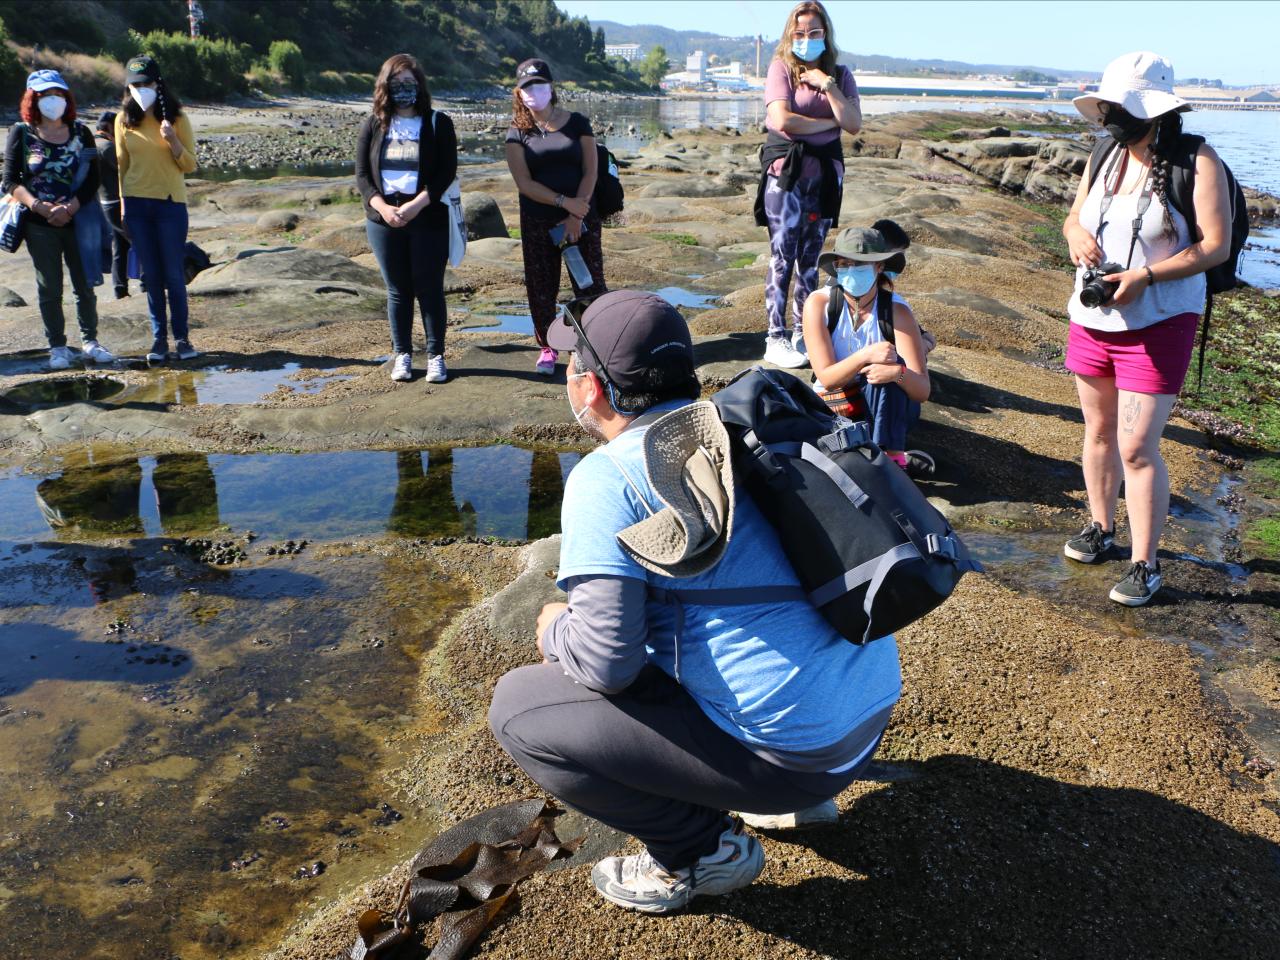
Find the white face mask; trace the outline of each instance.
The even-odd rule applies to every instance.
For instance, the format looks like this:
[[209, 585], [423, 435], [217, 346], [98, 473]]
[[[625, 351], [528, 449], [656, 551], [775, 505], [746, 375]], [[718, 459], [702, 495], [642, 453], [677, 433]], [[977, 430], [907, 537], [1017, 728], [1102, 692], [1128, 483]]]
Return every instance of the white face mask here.
[[552, 89], [549, 83], [535, 83], [520, 91], [520, 97], [525, 106], [536, 112], [540, 112], [550, 104], [552, 97]]
[[62, 117], [66, 109], [67, 103], [66, 99], [60, 96], [48, 96], [40, 99], [37, 105], [40, 113], [47, 119], [56, 121]]
[[[582, 429], [591, 436], [599, 440], [604, 440], [605, 436], [595, 413], [585, 404], [581, 410], [574, 407], [571, 394], [569, 394], [569, 404], [575, 420]], [[568, 394], [568, 384], [574, 380], [589, 375], [587, 372], [568, 375], [566, 382], [566, 390]]]
[[148, 111], [155, 103], [157, 96], [157, 91], [152, 87], [143, 87], [132, 85], [128, 88], [131, 96], [144, 112]]

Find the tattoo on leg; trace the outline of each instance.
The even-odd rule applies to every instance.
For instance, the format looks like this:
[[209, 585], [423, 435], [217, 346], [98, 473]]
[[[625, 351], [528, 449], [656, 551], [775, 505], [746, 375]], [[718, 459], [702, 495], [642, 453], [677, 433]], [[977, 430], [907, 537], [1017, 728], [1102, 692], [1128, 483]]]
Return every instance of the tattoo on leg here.
[[1138, 419], [1141, 414], [1141, 403], [1137, 396], [1133, 395], [1126, 403], [1122, 412], [1123, 420], [1123, 429], [1124, 433], [1132, 435], [1136, 426]]

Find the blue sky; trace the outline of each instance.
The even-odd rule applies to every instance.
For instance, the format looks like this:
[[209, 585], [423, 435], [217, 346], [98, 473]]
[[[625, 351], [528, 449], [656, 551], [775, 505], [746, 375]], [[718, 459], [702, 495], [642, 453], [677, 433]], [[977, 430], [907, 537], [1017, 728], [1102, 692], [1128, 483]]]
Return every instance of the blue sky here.
[[[1151, 49], [1170, 58], [1177, 76], [1218, 78], [1229, 84], [1280, 83], [1280, 69], [1275, 52], [1280, 32], [1280, 2], [1238, 0], [1142, 2], [1134, 0], [1060, 2], [1056, 0], [883, 0], [879, 2], [828, 1], [841, 50], [921, 59], [930, 58], [1100, 71], [1112, 57], [1133, 49]], [[559, 7], [572, 14], [625, 23], [658, 24], [680, 30], [701, 30], [735, 36], [759, 34], [776, 41], [793, 3], [789, 0], [557, 0]]]

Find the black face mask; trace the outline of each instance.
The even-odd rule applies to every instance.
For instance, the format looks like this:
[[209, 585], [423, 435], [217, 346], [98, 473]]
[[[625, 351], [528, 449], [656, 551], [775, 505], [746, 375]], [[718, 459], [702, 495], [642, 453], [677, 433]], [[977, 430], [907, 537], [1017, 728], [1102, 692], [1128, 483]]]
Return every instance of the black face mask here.
[[1151, 129], [1153, 121], [1137, 118], [1121, 108], [1112, 106], [1103, 114], [1104, 127], [1109, 135], [1120, 145], [1128, 145], [1142, 140]]

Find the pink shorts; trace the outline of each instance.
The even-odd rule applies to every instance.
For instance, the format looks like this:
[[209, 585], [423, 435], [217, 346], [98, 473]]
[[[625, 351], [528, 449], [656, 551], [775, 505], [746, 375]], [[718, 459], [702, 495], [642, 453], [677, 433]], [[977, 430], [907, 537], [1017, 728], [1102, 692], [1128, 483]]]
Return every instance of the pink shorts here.
[[1110, 332], [1094, 330], [1074, 323], [1070, 323], [1065, 367], [1072, 372], [1084, 376], [1113, 378], [1118, 389], [1137, 393], [1177, 395], [1181, 389], [1189, 366], [1199, 319], [1199, 314], [1187, 312], [1138, 330]]

